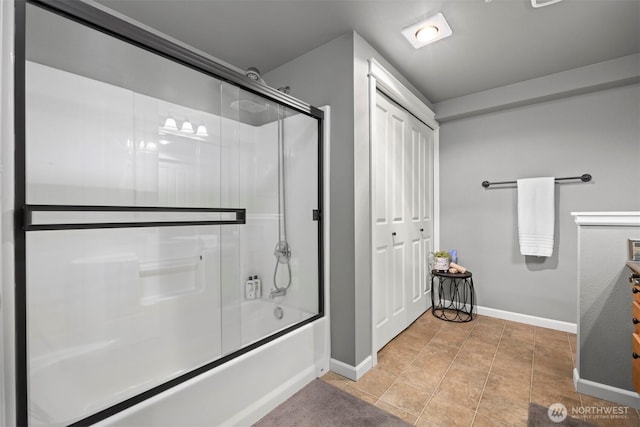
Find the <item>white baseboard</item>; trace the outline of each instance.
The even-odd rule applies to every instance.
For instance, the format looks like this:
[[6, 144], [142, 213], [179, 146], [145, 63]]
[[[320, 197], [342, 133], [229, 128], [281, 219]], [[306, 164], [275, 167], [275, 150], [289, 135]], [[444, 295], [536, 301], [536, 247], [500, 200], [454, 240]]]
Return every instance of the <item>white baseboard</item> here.
[[577, 324], [534, 316], [513, 312], [478, 306], [476, 306], [477, 314], [483, 315], [496, 318], [523, 323], [535, 326], [547, 328], [570, 333], [577, 333]]
[[622, 389], [580, 378], [577, 369], [573, 369], [573, 381], [577, 392], [613, 402], [626, 406], [640, 409], [640, 396], [638, 393]]
[[330, 362], [330, 370], [340, 375], [355, 381], [359, 379], [367, 372], [372, 368], [372, 360], [371, 356], [367, 356], [359, 365], [355, 367], [351, 365], [345, 363], [332, 358]]

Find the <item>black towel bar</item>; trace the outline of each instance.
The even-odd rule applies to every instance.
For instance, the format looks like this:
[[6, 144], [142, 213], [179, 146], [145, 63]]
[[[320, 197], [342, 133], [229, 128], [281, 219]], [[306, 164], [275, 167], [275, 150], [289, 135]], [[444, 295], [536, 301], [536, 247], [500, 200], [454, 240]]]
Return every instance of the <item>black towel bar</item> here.
[[[556, 182], [560, 181], [569, 180], [574, 180], [579, 179], [583, 182], [588, 182], [592, 180], [592, 176], [589, 174], [583, 174], [583, 175], [575, 177], [571, 177], [555, 178]], [[495, 182], [483, 181], [482, 183], [482, 187], [487, 188], [491, 186], [491, 185], [506, 184], [515, 184], [518, 182], [516, 181], [511, 181]]]

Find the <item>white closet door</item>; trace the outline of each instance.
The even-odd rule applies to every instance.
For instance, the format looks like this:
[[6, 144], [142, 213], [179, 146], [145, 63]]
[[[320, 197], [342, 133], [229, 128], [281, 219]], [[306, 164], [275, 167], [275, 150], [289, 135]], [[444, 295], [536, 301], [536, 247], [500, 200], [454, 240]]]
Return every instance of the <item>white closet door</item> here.
[[413, 116], [409, 115], [411, 132], [410, 147], [406, 150], [412, 163], [411, 172], [411, 194], [409, 198], [411, 206], [411, 223], [407, 225], [411, 246], [411, 258], [409, 262], [409, 268], [411, 272], [410, 291], [408, 307], [408, 317], [404, 326], [405, 328], [427, 310], [430, 304], [430, 298], [427, 302], [430, 287], [429, 278], [429, 256], [433, 249], [432, 241], [433, 229], [433, 159], [434, 134], [432, 130]]
[[432, 249], [433, 224], [432, 220], [433, 192], [432, 166], [433, 152], [433, 131], [406, 111], [395, 105], [382, 95], [378, 93], [376, 109], [372, 151], [372, 200], [373, 248], [372, 252], [374, 332], [377, 351], [409, 325], [428, 308], [427, 294], [428, 286], [428, 256]]

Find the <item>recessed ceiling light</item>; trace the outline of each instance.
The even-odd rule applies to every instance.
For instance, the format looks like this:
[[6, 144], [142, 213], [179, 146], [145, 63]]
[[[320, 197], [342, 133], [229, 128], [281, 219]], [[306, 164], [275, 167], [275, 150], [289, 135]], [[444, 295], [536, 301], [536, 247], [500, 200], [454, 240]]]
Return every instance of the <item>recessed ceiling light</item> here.
[[415, 35], [416, 39], [421, 42], [428, 42], [433, 40], [438, 35], [439, 31], [438, 27], [432, 26], [427, 26], [418, 30]]
[[402, 33], [412, 45], [415, 48], [419, 48], [452, 35], [452, 31], [442, 13], [439, 13], [403, 29]]

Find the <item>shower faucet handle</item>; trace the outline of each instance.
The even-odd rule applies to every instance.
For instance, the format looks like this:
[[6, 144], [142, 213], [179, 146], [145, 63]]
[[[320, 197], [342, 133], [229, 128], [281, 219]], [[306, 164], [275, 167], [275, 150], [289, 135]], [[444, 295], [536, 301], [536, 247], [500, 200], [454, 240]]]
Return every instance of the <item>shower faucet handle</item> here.
[[277, 289], [271, 289], [269, 297], [270, 299], [274, 299], [276, 297], [281, 296], [285, 296], [287, 292], [287, 289], [285, 288], [279, 288]]

